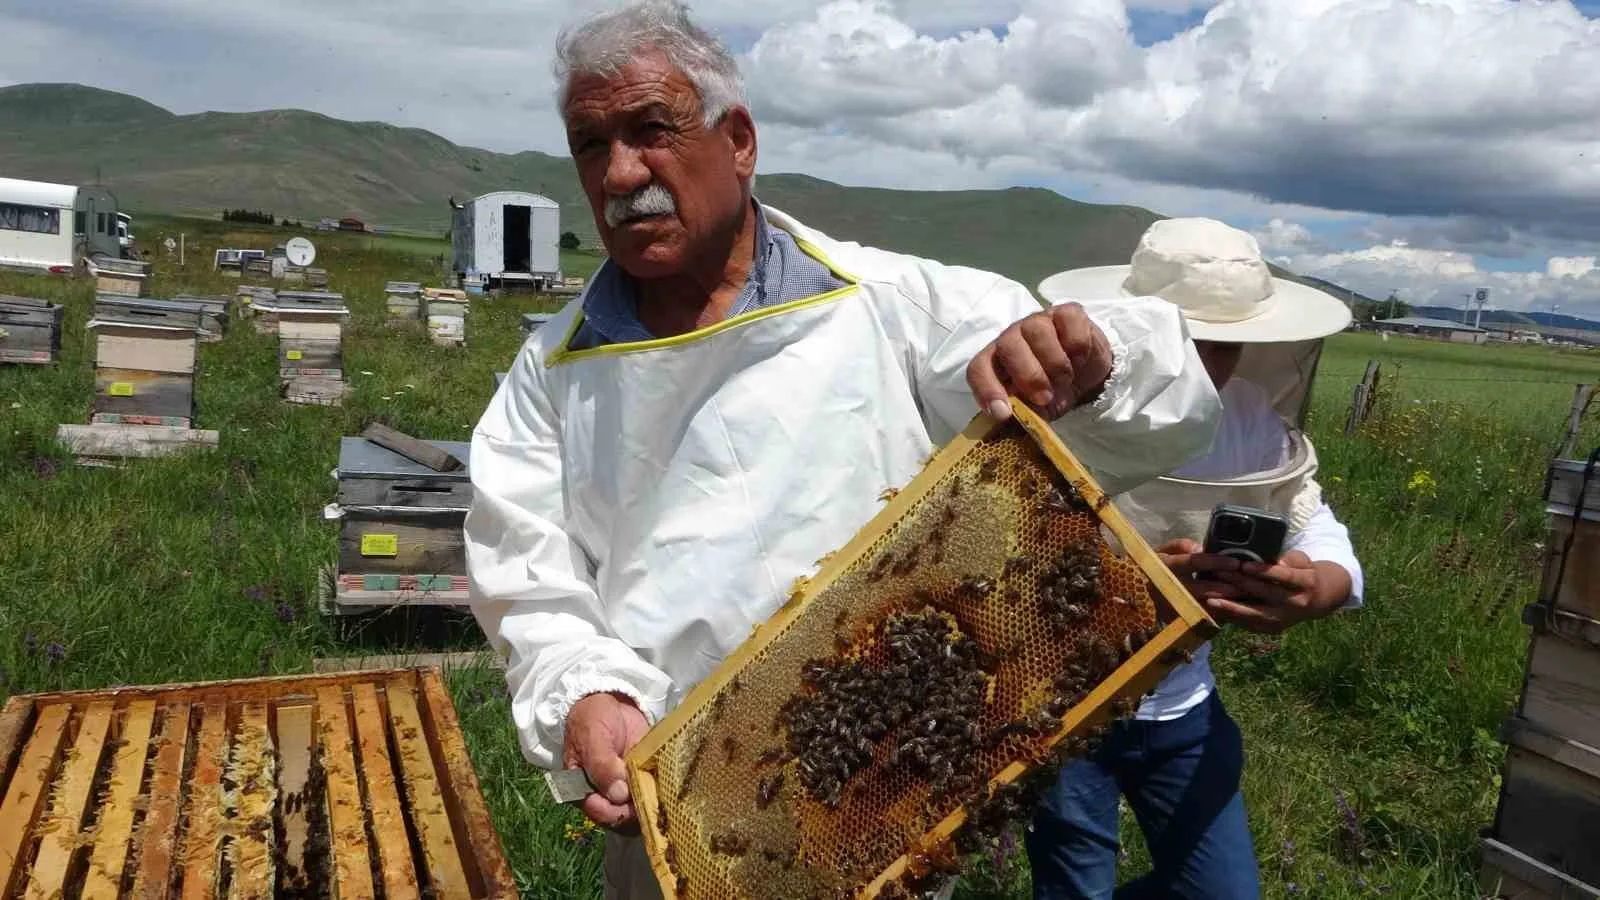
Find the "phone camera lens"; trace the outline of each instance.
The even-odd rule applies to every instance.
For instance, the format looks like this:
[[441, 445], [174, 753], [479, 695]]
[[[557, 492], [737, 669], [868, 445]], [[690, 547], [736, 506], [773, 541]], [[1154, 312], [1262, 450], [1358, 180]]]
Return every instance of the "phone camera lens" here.
[[1219, 516], [1216, 521], [1216, 536], [1220, 542], [1232, 545], [1248, 544], [1253, 534], [1253, 523], [1250, 518], [1233, 514], [1224, 514]]

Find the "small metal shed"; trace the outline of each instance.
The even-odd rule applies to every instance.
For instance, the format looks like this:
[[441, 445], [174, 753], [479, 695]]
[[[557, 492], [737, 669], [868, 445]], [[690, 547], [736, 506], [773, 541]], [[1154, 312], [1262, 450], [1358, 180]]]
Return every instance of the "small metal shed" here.
[[453, 268], [458, 277], [465, 278], [470, 272], [485, 276], [491, 287], [517, 283], [537, 289], [561, 281], [559, 248], [560, 226], [560, 206], [554, 201], [537, 194], [513, 191], [500, 191], [483, 195], [463, 204], [451, 200]]

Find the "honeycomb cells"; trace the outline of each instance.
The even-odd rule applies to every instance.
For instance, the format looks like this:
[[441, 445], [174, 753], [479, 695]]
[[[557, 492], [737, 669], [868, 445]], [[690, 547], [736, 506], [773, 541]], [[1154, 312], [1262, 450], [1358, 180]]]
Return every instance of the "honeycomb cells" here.
[[[736, 679], [702, 705], [652, 759], [668, 858], [681, 898], [828, 898], [856, 896], [903, 856], [909, 881], [953, 869], [957, 841], [929, 841], [927, 834], [957, 809], [1017, 812], [1021, 804], [989, 783], [1013, 762], [1035, 766], [1053, 761], [1062, 717], [1156, 632], [1169, 613], [1138, 565], [1107, 547], [1098, 517], [1018, 424], [1008, 422], [977, 443], [837, 578], [813, 596], [779, 636], [743, 665]], [[925, 691], [961, 709], [881, 710], [875, 704], [896, 702], [897, 689], [875, 687], [874, 677], [895, 667], [891, 623], [930, 614], [951, 625], [947, 640], [965, 642], [982, 670], [981, 681], [966, 680], [959, 689]], [[819, 683], [840, 694], [833, 707], [819, 706]], [[793, 742], [797, 709], [812, 742]], [[831, 754], [839, 756], [831, 773], [818, 773]], [[926, 729], [931, 738], [920, 741], [907, 728]], [[945, 726], [951, 717], [961, 720], [961, 734]], [[949, 747], [971, 748], [949, 758]], [[840, 713], [857, 724], [833, 722]], [[1083, 749], [1071, 738], [1061, 746]]]

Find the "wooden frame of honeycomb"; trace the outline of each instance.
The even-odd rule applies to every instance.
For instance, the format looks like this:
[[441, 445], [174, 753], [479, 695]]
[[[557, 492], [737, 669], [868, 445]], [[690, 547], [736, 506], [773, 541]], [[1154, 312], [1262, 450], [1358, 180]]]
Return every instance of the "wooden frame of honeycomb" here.
[[1083, 753], [1110, 718], [1131, 714], [1139, 697], [1216, 632], [1216, 625], [1112, 504], [1047, 423], [1014, 401], [1015, 418], [1004, 424], [982, 415], [940, 452], [845, 546], [822, 560], [815, 576], [798, 582], [788, 602], [626, 755], [631, 788], [654, 872], [667, 899], [890, 897], [926, 890], [960, 869], [959, 859], [1026, 809], [1025, 790], [1042, 790], [1062, 759]]
[[480, 792], [448, 692], [437, 667], [12, 696], [0, 714], [0, 897], [266, 898], [270, 897], [515, 898], [518, 891]]

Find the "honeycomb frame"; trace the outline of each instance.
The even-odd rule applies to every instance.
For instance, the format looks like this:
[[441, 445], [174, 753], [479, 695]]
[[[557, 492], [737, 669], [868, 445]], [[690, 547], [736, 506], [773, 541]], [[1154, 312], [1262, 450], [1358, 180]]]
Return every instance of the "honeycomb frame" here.
[[[899, 896], [904, 882], [952, 870], [953, 848], [974, 804], [1047, 765], [1065, 741], [1088, 735], [1131, 704], [1217, 631], [1217, 625], [1139, 535], [1047, 423], [1014, 399], [1014, 418], [1003, 423], [981, 413], [902, 489], [884, 492], [888, 503], [846, 544], [820, 561], [817, 573], [798, 582], [787, 601], [626, 755], [630, 785], [651, 866], [667, 900], [753, 896], [752, 885], [764, 884], [773, 896]], [[1032, 742], [1008, 739], [982, 752], [990, 766], [962, 795], [937, 802], [938, 789], [903, 788], [894, 803], [862, 821], [836, 814], [798, 786], [795, 756], [767, 758], [768, 774], [748, 807], [694, 784], [704, 755], [749, 758], [754, 750], [737, 746], [759, 732], [751, 723], [775, 711], [746, 687], [763, 679], [798, 690], [806, 681], [794, 672], [801, 658], [832, 654], [837, 659], [869, 653], [888, 610], [909, 611], [922, 600], [873, 600], [877, 621], [848, 620], [852, 594], [883, 577], [884, 559], [933, 519], [937, 508], [947, 522], [964, 485], [989, 484], [994, 448], [1007, 442], [1023, 456], [1011, 476], [1055, 486], [1073, 507], [1042, 513], [1019, 500], [1011, 510], [1015, 523], [1075, 519], [1065, 527], [1093, 530], [1077, 547], [1095, 546], [1125, 586], [1115, 592], [1096, 581], [1101, 603], [1129, 604], [1121, 632], [1103, 625], [1104, 613], [1079, 631], [1111, 640], [1120, 633], [1123, 650], [1109, 674], [1098, 678]], [[994, 536], [995, 516], [978, 528], [979, 542], [956, 550], [987, 559], [990, 574], [1003, 557], [1004, 578], [1011, 578], [1016, 532]], [[995, 667], [985, 705], [995, 703], [995, 685], [1033, 651], [1071, 656], [1036, 635], [1027, 649], [1020, 638], [1009, 648], [985, 647]], [[778, 864], [770, 849], [765, 862], [745, 863], [749, 835], [732, 831], [735, 821], [758, 836], [783, 828], [787, 819], [788, 858]], [[1013, 675], [1007, 696], [1038, 698], [1050, 692], [1050, 677]], [[880, 755], [849, 781], [897, 783]], [[839, 645], [825, 649], [802, 641], [829, 619]], [[897, 848], [878, 840], [896, 814], [904, 820]], [[1010, 606], [1003, 612], [978, 614], [1021, 622], [1030, 608]], [[966, 507], [982, 512], [991, 493], [967, 492]], [[908, 591], [907, 577], [871, 592], [876, 597]], [[921, 813], [906, 813], [911, 795], [922, 798]], [[1128, 579], [1143, 579], [1143, 595], [1135, 596]], [[953, 621], [955, 605], [932, 604]], [[972, 629], [979, 644], [985, 639], [981, 622]], [[765, 812], [781, 796], [781, 812]], [[1017, 599], [1007, 591], [993, 603]], [[1040, 631], [1038, 622], [1017, 627]]]

